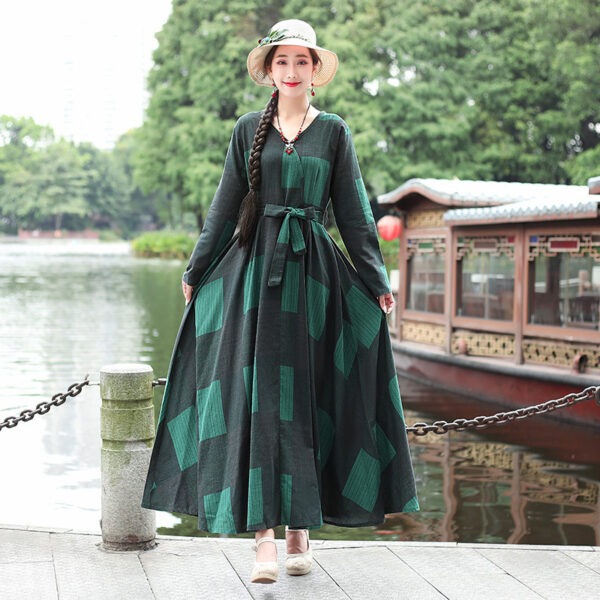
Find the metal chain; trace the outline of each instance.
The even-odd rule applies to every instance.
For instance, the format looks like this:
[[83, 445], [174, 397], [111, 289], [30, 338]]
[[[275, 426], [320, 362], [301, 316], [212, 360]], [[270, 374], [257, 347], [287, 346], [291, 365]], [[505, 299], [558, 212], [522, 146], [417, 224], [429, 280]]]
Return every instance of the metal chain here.
[[501, 412], [488, 416], [480, 416], [469, 419], [456, 419], [450, 422], [444, 421], [437, 421], [432, 424], [418, 423], [406, 428], [407, 432], [419, 436], [423, 436], [429, 433], [444, 434], [450, 431], [463, 431], [469, 429], [482, 429], [492, 425], [499, 425], [537, 415], [542, 414], [573, 405], [586, 400], [595, 400], [596, 404], [600, 407], [600, 386], [591, 386], [578, 393], [571, 393], [562, 398], [527, 407], [517, 409], [507, 412]]
[[55, 394], [49, 402], [42, 402], [37, 405], [35, 409], [26, 409], [22, 411], [18, 417], [10, 416], [0, 422], [0, 431], [5, 428], [13, 428], [21, 422], [26, 422], [31, 420], [37, 415], [43, 415], [48, 413], [52, 407], [64, 404], [69, 397], [74, 397], [80, 394], [85, 386], [90, 385], [88, 374], [82, 382], [69, 385], [67, 392]]
[[[559, 399], [550, 400], [543, 403], [487, 416], [478, 416], [471, 419], [460, 418], [450, 422], [440, 420], [430, 424], [420, 422], [406, 428], [407, 432], [421, 437], [431, 432], [439, 435], [454, 431], [462, 431], [470, 429], [481, 429], [494, 425], [499, 425], [533, 416], [550, 412], [562, 408], [574, 405], [583, 401], [594, 400], [600, 408], [600, 386], [591, 386], [578, 393], [571, 393]], [[8, 417], [0, 422], [0, 431], [5, 428], [13, 428], [21, 422], [31, 421], [36, 415], [43, 415], [48, 413], [52, 407], [64, 404], [69, 397], [74, 397], [80, 394], [85, 386], [91, 385], [88, 374], [82, 382], [72, 384], [68, 387], [67, 392], [55, 394], [49, 402], [40, 402], [35, 409], [24, 409], [18, 417]], [[166, 378], [160, 378], [152, 382], [153, 386], [161, 386], [166, 384]]]

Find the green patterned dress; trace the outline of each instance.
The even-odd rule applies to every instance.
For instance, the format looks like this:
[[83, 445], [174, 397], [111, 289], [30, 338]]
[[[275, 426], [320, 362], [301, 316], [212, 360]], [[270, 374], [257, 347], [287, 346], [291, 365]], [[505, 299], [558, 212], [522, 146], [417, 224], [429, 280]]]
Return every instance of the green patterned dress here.
[[[148, 508], [197, 515], [199, 529], [221, 534], [265, 529], [282, 524], [304, 528], [319, 528], [324, 522], [341, 526], [361, 526], [381, 523], [386, 513], [417, 511], [418, 504], [386, 319], [375, 298], [390, 289], [378, 244], [375, 225], [347, 124], [336, 115], [321, 112], [295, 143], [295, 150], [288, 155], [275, 128], [271, 128], [261, 156], [262, 180], [260, 199], [262, 203], [255, 237], [248, 248], [240, 248], [234, 235], [240, 203], [248, 189], [246, 164], [260, 113], [249, 113], [237, 121], [226, 159], [224, 173], [183, 279], [195, 287], [193, 300], [186, 308], [171, 361], [142, 505]], [[324, 218], [330, 201], [353, 267], [325, 230]]]

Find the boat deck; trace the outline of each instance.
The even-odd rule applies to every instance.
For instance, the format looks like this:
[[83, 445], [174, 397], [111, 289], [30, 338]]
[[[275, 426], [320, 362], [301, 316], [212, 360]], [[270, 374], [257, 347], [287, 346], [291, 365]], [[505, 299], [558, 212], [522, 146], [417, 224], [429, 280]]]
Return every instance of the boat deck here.
[[[289, 578], [281, 568], [280, 580], [274, 585], [250, 584], [249, 577], [254, 557], [249, 539], [159, 537], [157, 548], [144, 552], [110, 553], [99, 550], [100, 535], [0, 526], [0, 547], [1, 597], [42, 600], [92, 600], [110, 598], [134, 600], [245, 599], [395, 599], [520, 599], [583, 600], [596, 597], [600, 588], [600, 547], [569, 547], [407, 542], [353, 542], [313, 541], [316, 566], [308, 576]], [[279, 557], [284, 555], [284, 544], [282, 540], [278, 544]]]

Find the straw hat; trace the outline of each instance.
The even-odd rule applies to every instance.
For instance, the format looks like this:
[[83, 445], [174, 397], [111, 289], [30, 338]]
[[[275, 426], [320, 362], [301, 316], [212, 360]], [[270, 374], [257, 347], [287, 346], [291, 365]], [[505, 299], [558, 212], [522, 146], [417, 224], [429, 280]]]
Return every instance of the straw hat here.
[[316, 34], [313, 28], [306, 22], [296, 19], [282, 21], [274, 25], [268, 35], [260, 40], [257, 47], [250, 52], [247, 59], [247, 67], [251, 78], [259, 85], [272, 86], [272, 81], [267, 72], [264, 63], [265, 58], [273, 46], [284, 45], [301, 46], [315, 50], [320, 59], [313, 81], [315, 87], [326, 85], [333, 79], [338, 65], [337, 54], [316, 45]]

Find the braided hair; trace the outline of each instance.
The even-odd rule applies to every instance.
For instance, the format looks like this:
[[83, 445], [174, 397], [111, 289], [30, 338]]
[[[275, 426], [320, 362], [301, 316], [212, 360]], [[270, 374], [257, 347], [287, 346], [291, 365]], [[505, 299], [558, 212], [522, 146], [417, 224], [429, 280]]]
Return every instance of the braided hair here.
[[[258, 217], [259, 193], [261, 181], [261, 154], [264, 147], [271, 124], [277, 111], [279, 96], [279, 91], [275, 90], [262, 114], [254, 136], [248, 163], [248, 170], [250, 185], [249, 191], [242, 201], [239, 216], [239, 233], [238, 242], [240, 247], [248, 246], [252, 239], [257, 223]], [[277, 47], [273, 46], [265, 58], [264, 64], [266, 69], [270, 68]], [[319, 63], [320, 59], [316, 51], [311, 48], [309, 50], [314, 65]]]
[[271, 123], [277, 110], [278, 100], [278, 91], [275, 91], [263, 112], [255, 133], [248, 163], [248, 169], [250, 184], [250, 188], [248, 193], [243, 200], [241, 205], [239, 221], [240, 229], [238, 241], [241, 247], [248, 245], [252, 238], [257, 224], [257, 213], [259, 198], [258, 198], [261, 181], [261, 163], [260, 159], [262, 150], [265, 144]]

